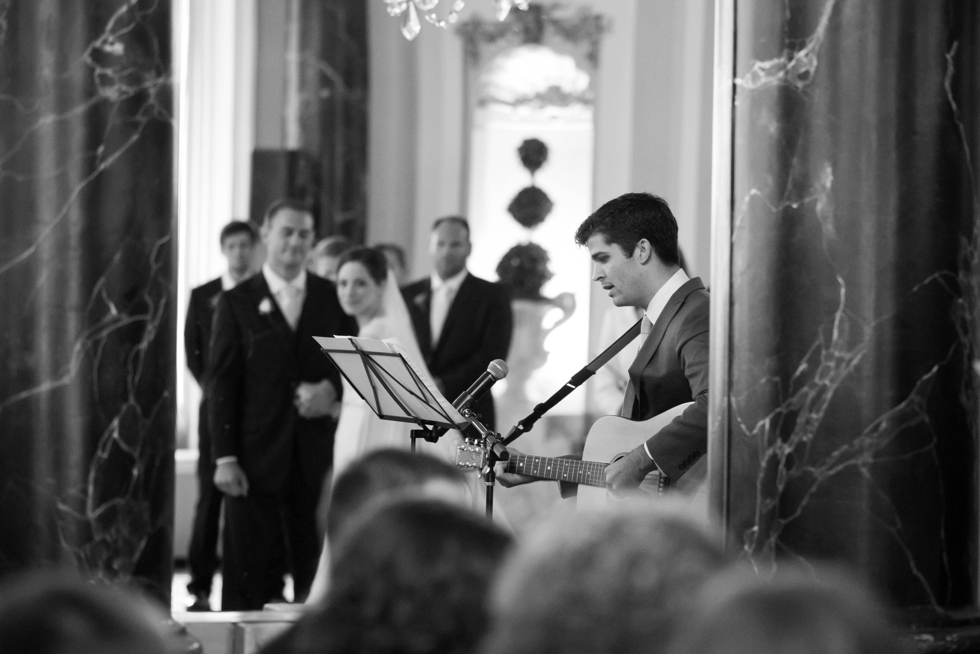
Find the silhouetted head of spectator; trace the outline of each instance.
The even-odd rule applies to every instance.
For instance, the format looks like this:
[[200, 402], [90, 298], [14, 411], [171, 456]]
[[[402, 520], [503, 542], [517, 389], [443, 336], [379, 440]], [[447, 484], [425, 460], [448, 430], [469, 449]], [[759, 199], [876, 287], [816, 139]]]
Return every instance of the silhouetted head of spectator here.
[[464, 474], [460, 469], [430, 455], [397, 449], [376, 449], [362, 456], [339, 474], [327, 498], [321, 502], [321, 522], [331, 543], [336, 543], [348, 526], [359, 517], [363, 517], [374, 505], [400, 497], [417, 496], [439, 499], [467, 507], [471, 501]]
[[353, 246], [350, 240], [340, 234], [320, 239], [312, 249], [306, 267], [313, 273], [336, 282], [337, 264], [342, 254]]
[[330, 583], [326, 602], [303, 620], [296, 628], [295, 651], [328, 653], [369, 652], [373, 654], [410, 654], [463, 653], [472, 651], [488, 626], [487, 593], [510, 544], [510, 536], [487, 519], [468, 510], [437, 500], [415, 498], [386, 503], [359, 520], [341, 537], [332, 560]]
[[88, 583], [68, 572], [42, 571], [23, 575], [6, 583], [0, 591], [0, 652], [42, 654], [166, 654], [168, 645], [162, 630], [164, 616], [144, 600], [116, 588]]
[[899, 642], [892, 627], [884, 618], [878, 604], [864, 587], [839, 571], [819, 568], [806, 572], [794, 569], [782, 569], [770, 580], [759, 577], [750, 570], [740, 569], [721, 575], [704, 586], [696, 609], [681, 626], [670, 650], [671, 654], [891, 654], [909, 653], [909, 649]]
[[655, 504], [626, 502], [603, 512], [586, 511], [557, 513], [533, 532], [504, 568], [493, 597], [493, 626], [481, 651], [486, 654], [638, 654], [664, 651], [680, 617], [690, 610], [691, 603], [703, 581], [726, 566], [728, 560], [718, 543], [719, 539], [682, 513], [682, 506], [659, 501]]
[[382, 243], [375, 246], [386, 258], [389, 267], [392, 271], [399, 286], [405, 284], [407, 273], [407, 262], [404, 249], [399, 245], [392, 243]]

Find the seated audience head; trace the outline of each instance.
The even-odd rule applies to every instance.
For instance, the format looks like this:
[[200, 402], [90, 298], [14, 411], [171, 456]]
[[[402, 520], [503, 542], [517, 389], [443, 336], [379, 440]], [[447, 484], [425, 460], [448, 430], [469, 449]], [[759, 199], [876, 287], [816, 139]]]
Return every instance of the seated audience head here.
[[339, 257], [352, 246], [351, 241], [342, 235], [335, 235], [319, 240], [311, 251], [307, 266], [311, 272], [332, 281], [336, 281]]
[[41, 571], [26, 574], [5, 583], [0, 593], [0, 653], [29, 652], [33, 654], [164, 654], [170, 650], [162, 628], [165, 618], [164, 614], [141, 598], [117, 588], [85, 582], [73, 573], [56, 571]]
[[893, 629], [886, 621], [878, 605], [865, 588], [837, 571], [817, 568], [816, 572], [784, 568], [770, 580], [759, 577], [750, 570], [740, 569], [719, 576], [704, 587], [696, 609], [681, 626], [669, 654], [896, 654], [909, 651], [897, 638]]
[[367, 247], [355, 247], [345, 251], [338, 259], [336, 273], [336, 279], [338, 299], [344, 312], [356, 318], [360, 326], [381, 314], [383, 307], [384, 294], [387, 282], [388, 268], [384, 255], [378, 249]]
[[411, 498], [386, 503], [357, 521], [340, 539], [331, 565], [330, 582], [326, 601], [296, 627], [294, 651], [332, 653], [362, 652], [376, 654], [412, 653], [416, 654], [461, 653], [472, 651], [487, 628], [487, 593], [510, 544], [510, 536], [492, 522], [472, 511], [433, 499]]
[[228, 263], [228, 270], [234, 279], [239, 280], [245, 277], [251, 272], [255, 248], [258, 238], [257, 230], [250, 222], [234, 220], [222, 228], [219, 239], [221, 250]]
[[629, 654], [663, 652], [681, 617], [688, 611], [701, 583], [729, 563], [715, 535], [683, 513], [684, 505], [665, 502], [624, 502], [605, 511], [565, 511], [555, 515], [533, 532], [506, 564], [492, 598], [492, 628], [481, 650], [485, 654]]
[[383, 243], [375, 245], [375, 248], [382, 252], [386, 259], [390, 270], [392, 271], [398, 284], [401, 285], [405, 283], [407, 272], [407, 265], [405, 251], [401, 246], [393, 243]]
[[470, 492], [463, 472], [453, 465], [429, 455], [397, 449], [376, 449], [356, 460], [337, 476], [326, 502], [321, 502], [321, 523], [331, 544], [337, 542], [351, 522], [367, 513], [371, 508], [393, 499], [414, 496], [438, 499], [464, 507], [471, 505]]
[[468, 220], [460, 216], [449, 216], [438, 219], [434, 222], [430, 239], [430, 254], [433, 260], [433, 266], [439, 278], [445, 280], [453, 278], [465, 269], [467, 260], [472, 250]]

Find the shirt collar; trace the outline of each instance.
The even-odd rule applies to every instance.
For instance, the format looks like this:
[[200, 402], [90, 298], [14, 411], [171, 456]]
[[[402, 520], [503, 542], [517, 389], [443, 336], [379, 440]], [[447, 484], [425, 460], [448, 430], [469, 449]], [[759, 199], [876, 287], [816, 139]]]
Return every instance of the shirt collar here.
[[646, 310], [646, 314], [651, 323], [655, 323], [670, 299], [677, 290], [687, 282], [689, 278], [683, 269], [678, 269], [670, 279], [660, 288], [651, 301]]
[[307, 278], [307, 274], [305, 268], [291, 281], [287, 281], [273, 271], [266, 262], [262, 267], [262, 272], [272, 294], [276, 295], [290, 285], [302, 293], [305, 293]]
[[227, 291], [236, 287], [240, 282], [235, 280], [231, 275], [231, 274], [226, 271], [221, 277], [221, 282], [222, 290]]
[[461, 272], [448, 279], [444, 280], [439, 277], [437, 273], [432, 273], [431, 278], [431, 287], [433, 292], [442, 288], [443, 287], [453, 291], [458, 291], [460, 285], [461, 285], [468, 273], [467, 269], [465, 267]]

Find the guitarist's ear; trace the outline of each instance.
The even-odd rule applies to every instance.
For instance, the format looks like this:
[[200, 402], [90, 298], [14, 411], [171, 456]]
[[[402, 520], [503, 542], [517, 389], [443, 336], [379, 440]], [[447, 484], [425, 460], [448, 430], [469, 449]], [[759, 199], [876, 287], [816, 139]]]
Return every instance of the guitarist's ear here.
[[634, 250], [634, 256], [640, 264], [647, 264], [654, 252], [652, 245], [647, 239], [643, 238], [638, 241]]

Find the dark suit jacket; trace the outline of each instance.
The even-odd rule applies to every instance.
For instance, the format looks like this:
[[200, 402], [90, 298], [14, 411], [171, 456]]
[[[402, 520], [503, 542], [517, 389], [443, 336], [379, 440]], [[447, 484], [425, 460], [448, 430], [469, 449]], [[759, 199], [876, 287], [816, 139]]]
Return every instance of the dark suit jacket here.
[[334, 421], [330, 418], [306, 419], [299, 416], [293, 404], [294, 392], [300, 382], [317, 382], [328, 378], [340, 390], [339, 370], [321, 353], [312, 336], [355, 335], [357, 330], [356, 322], [341, 310], [333, 283], [312, 274], [308, 274], [306, 295], [296, 332], [291, 330], [269, 289], [263, 274], [259, 273], [220, 296], [214, 321], [207, 386], [209, 393], [209, 411], [215, 459], [235, 455], [249, 480], [250, 490], [276, 494], [283, 492], [293, 468], [293, 457], [297, 457], [306, 483], [312, 488], [319, 489], [332, 461]]
[[[432, 289], [430, 279], [423, 279], [408, 285], [403, 290], [423, 356], [431, 374], [443, 382], [447, 399], [452, 402], [480, 376], [494, 359], [506, 359], [512, 335], [513, 319], [509, 295], [503, 286], [467, 274], [460, 286], [448, 312], [438, 343], [433, 347], [431, 343], [430, 310]], [[485, 426], [493, 430], [495, 422], [492, 394], [488, 392], [473, 410], [482, 415]]]
[[700, 279], [695, 278], [688, 281], [672, 295], [629, 370], [630, 380], [637, 392], [630, 419], [645, 420], [676, 406], [693, 400], [694, 404], [647, 441], [648, 450], [669, 480], [676, 480], [707, 451], [708, 384], [709, 376], [709, 295]]
[[218, 298], [222, 291], [222, 283], [221, 278], [217, 278], [193, 289], [191, 293], [184, 330], [184, 343], [188, 368], [198, 383], [203, 389], [204, 385], [203, 379], [207, 364], [210, 339], [213, 317]]

